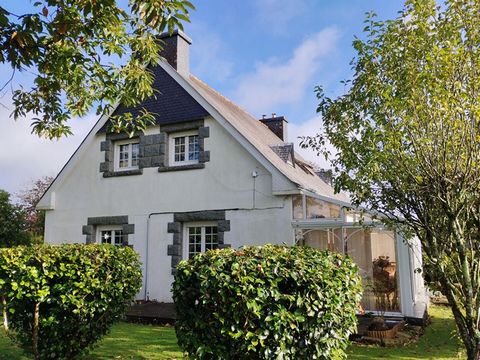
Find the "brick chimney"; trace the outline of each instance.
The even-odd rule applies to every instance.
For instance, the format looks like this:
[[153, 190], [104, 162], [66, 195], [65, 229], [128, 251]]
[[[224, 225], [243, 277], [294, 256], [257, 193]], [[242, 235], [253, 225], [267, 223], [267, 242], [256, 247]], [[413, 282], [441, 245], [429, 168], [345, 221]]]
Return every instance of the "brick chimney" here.
[[286, 118], [283, 116], [278, 116], [277, 117], [275, 113], [272, 113], [272, 117], [268, 118], [267, 119], [265, 114], [260, 121], [264, 124], [276, 135], [283, 141], [286, 142], [288, 141], [287, 130], [288, 126], [288, 122]]
[[192, 40], [184, 33], [180, 30], [175, 30], [171, 35], [167, 32], [159, 35], [159, 39], [163, 41], [161, 55], [179, 74], [185, 77], [189, 77], [189, 47], [192, 43]]

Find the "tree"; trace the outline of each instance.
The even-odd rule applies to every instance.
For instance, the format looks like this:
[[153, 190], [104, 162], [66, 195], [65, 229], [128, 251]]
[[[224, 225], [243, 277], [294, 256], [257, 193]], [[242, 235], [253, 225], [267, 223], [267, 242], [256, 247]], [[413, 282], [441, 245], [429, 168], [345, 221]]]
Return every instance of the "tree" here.
[[43, 236], [45, 226], [45, 210], [36, 210], [36, 206], [40, 199], [53, 181], [53, 178], [49, 176], [45, 176], [33, 182], [30, 187], [23, 190], [18, 194], [19, 204], [25, 212], [29, 232], [34, 236]]
[[[408, 0], [396, 20], [381, 22], [372, 13], [367, 16], [364, 40], [356, 39], [353, 44], [358, 56], [352, 61], [354, 75], [345, 94], [336, 98], [328, 98], [319, 87], [316, 91], [320, 101], [318, 111], [323, 117], [323, 131], [317, 135], [303, 139], [303, 146], [310, 146], [329, 159], [337, 175], [335, 179], [336, 190], [346, 190], [351, 194], [353, 203], [377, 211], [384, 216], [386, 221], [396, 225], [402, 230], [418, 237], [422, 243], [424, 260], [424, 274], [429, 284], [439, 287], [448, 300], [469, 359], [480, 359], [480, 48], [480, 2], [476, 0], [447, 0], [440, 6], [433, 0]], [[335, 149], [328, 151], [327, 142]]]
[[[182, 22], [189, 21], [189, 11], [195, 7], [187, 0], [130, 0], [128, 9], [121, 8], [115, 0], [41, 0], [33, 3], [31, 13], [17, 14], [7, 10], [6, 6], [0, 6], [0, 63], [9, 63], [12, 68], [12, 76], [9, 82], [0, 87], [2, 91], [11, 81], [17, 71], [35, 73], [31, 87], [13, 89], [14, 119], [33, 113], [33, 133], [52, 139], [71, 134], [68, 119], [73, 116], [83, 116], [92, 109], [96, 109], [97, 114], [108, 114], [117, 102], [127, 106], [136, 105], [154, 95], [152, 74], [147, 66], [157, 64], [160, 60], [161, 42], [156, 35], [165, 30], [172, 31], [176, 28], [183, 29]], [[134, 119], [130, 112], [112, 119], [112, 130], [133, 132], [143, 129], [154, 120], [154, 114], [144, 112]]]
[[10, 202], [10, 196], [8, 192], [0, 189], [0, 248], [5, 247], [10, 247], [18, 245], [27, 245], [30, 241], [30, 237], [27, 231], [27, 224], [26, 215], [20, 206], [15, 205]]

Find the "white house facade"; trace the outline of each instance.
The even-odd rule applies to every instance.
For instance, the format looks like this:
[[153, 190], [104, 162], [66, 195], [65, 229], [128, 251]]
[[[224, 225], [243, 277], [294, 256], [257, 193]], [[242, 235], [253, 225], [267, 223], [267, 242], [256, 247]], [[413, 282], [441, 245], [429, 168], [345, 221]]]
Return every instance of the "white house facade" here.
[[[156, 114], [156, 125], [133, 137], [108, 132], [108, 116], [101, 117], [41, 199], [38, 208], [46, 210], [45, 241], [52, 244], [69, 243], [108, 243], [131, 246], [139, 253], [143, 266], [143, 287], [137, 298], [168, 302], [172, 301], [170, 289], [177, 263], [209, 249], [267, 244], [306, 245], [350, 254], [359, 266], [366, 284], [383, 283], [389, 314], [413, 318], [422, 318], [426, 310], [427, 301], [421, 275], [414, 270], [421, 267], [420, 245], [409, 240], [408, 245], [401, 236], [372, 222], [369, 228], [358, 225], [358, 213], [352, 210], [345, 194], [335, 194], [331, 186], [317, 175], [310, 166], [302, 160], [286, 137], [287, 121], [282, 117], [256, 119], [189, 73], [188, 63], [190, 39], [180, 31], [165, 37], [164, 62], [152, 69], [158, 94], [137, 108], [124, 109], [117, 106], [113, 114], [128, 110], [134, 113], [144, 107]], [[377, 311], [376, 292], [367, 290], [362, 305], [367, 310]]]

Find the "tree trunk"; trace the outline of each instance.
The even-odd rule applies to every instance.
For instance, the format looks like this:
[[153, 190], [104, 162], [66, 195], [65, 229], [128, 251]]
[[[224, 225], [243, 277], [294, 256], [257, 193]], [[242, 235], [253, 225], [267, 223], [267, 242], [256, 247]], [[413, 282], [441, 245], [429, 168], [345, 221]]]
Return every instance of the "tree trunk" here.
[[467, 359], [470, 360], [480, 360], [480, 343], [478, 343], [471, 347], [473, 348], [469, 349], [467, 345]]
[[8, 313], [7, 306], [6, 297], [3, 296], [2, 299], [3, 320], [3, 323], [5, 331], [8, 332]]
[[32, 350], [34, 357], [35, 360], [39, 360], [40, 359], [38, 351], [38, 342], [39, 322], [39, 311], [40, 303], [36, 302], [35, 305], [34, 316], [34, 320], [32, 334]]

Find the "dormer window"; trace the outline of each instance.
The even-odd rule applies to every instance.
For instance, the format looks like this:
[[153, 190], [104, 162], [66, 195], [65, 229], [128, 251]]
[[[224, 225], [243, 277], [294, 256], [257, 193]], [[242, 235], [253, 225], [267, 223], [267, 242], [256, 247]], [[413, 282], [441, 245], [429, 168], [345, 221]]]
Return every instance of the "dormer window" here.
[[122, 171], [138, 169], [139, 167], [139, 144], [138, 139], [128, 139], [130, 140], [119, 141], [115, 143], [115, 171]]
[[188, 132], [171, 134], [170, 137], [169, 151], [170, 155], [170, 165], [173, 166], [195, 164], [199, 162], [199, 155], [200, 151], [199, 146], [199, 137], [197, 131], [191, 131], [193, 132]]

